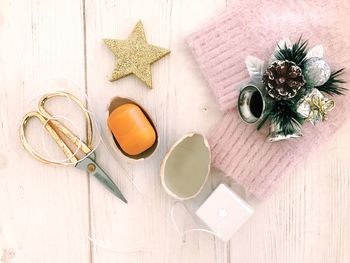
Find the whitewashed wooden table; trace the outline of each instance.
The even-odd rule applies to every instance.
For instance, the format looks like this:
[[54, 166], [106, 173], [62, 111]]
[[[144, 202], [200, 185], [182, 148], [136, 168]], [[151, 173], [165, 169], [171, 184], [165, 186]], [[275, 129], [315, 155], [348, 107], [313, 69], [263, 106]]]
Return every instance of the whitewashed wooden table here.
[[[202, 233], [189, 234], [183, 243], [169, 221], [170, 208], [173, 200], [162, 191], [159, 176], [160, 163], [167, 149], [182, 135], [191, 131], [207, 133], [221, 119], [221, 114], [185, 43], [185, 37], [227, 4], [225, 0], [103, 0], [0, 0], [0, 234], [0, 263], [33, 262], [37, 263], [72, 262], [149, 262], [156, 263], [201, 262], [266, 262], [350, 262], [350, 153], [349, 124], [342, 128], [335, 136], [321, 147], [317, 155], [311, 157], [298, 167], [293, 175], [284, 181], [274, 195], [264, 202], [254, 203], [257, 212], [227, 245], [212, 236]], [[114, 96], [132, 97], [143, 105], [155, 119], [161, 139], [160, 147], [155, 157], [148, 161], [134, 165], [119, 161], [112, 157], [103, 145], [97, 151], [99, 160], [128, 197], [130, 205], [124, 206], [93, 179], [70, 167], [50, 167], [33, 160], [21, 147], [18, 135], [20, 120], [34, 98], [48, 89], [53, 82], [83, 98], [86, 94], [97, 119], [103, 124], [104, 111], [109, 99]], [[113, 56], [103, 43], [102, 38], [126, 38], [140, 18], [144, 23], [146, 34], [150, 43], [171, 49], [172, 54], [153, 65], [154, 90], [150, 91], [133, 76], [112, 83], [108, 80], [115, 62]], [[190, 227], [186, 216], [179, 216], [178, 221]], [[141, 188], [138, 192], [128, 178]], [[94, 238], [95, 243], [90, 242], [88, 237]]]

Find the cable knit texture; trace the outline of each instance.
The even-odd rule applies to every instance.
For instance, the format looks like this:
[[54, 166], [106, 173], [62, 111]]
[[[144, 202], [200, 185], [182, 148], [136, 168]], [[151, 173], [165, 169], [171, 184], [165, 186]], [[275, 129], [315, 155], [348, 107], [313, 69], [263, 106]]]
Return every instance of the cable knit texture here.
[[[222, 121], [209, 138], [212, 149], [213, 165], [232, 177], [248, 191], [258, 197], [263, 198], [274, 190], [279, 180], [284, 176], [291, 173], [295, 165], [303, 160], [321, 142], [328, 139], [343, 124], [350, 118], [350, 112], [349, 93], [344, 96], [335, 97], [337, 106], [329, 115], [329, 121], [314, 126], [306, 124], [303, 127], [303, 138], [271, 143], [265, 140], [268, 132], [267, 126], [258, 132], [254, 126], [247, 125], [241, 120], [237, 111], [237, 103], [240, 85], [248, 81], [248, 73], [245, 67], [244, 60], [247, 55], [254, 55], [266, 61], [273, 52], [278, 41], [286, 37], [297, 40], [301, 34], [304, 39], [309, 39], [309, 47], [319, 44], [323, 44], [325, 51], [325, 58], [334, 70], [345, 66], [350, 72], [350, 31], [346, 28], [350, 27], [350, 18], [347, 13], [350, 8], [350, 1], [345, 0], [333, 1], [316, 0], [312, 1], [277, 0], [265, 1], [242, 1], [236, 0], [220, 14], [215, 18], [189, 37], [188, 43], [196, 60], [221, 108], [225, 113]], [[349, 80], [348, 73], [344, 78]]]

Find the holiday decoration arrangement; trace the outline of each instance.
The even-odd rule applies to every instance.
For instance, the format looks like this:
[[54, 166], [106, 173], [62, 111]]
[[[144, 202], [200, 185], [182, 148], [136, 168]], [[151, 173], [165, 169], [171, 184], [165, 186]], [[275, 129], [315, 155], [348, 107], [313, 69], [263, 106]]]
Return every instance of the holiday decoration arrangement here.
[[317, 123], [328, 119], [328, 114], [336, 105], [335, 100], [332, 98], [337, 95], [344, 95], [346, 89], [341, 85], [346, 82], [342, 79], [344, 68], [338, 70], [332, 71], [329, 65], [323, 57], [323, 47], [320, 45], [308, 50], [308, 41], [301, 38], [292, 45], [289, 39], [283, 40], [277, 45], [277, 49], [268, 62], [265, 62], [253, 56], [248, 56], [245, 62], [251, 79], [250, 82], [241, 89], [238, 102], [238, 106], [239, 112], [244, 121], [250, 124], [256, 124], [259, 130], [268, 120], [270, 124], [269, 141], [277, 141], [302, 136], [301, 126], [306, 122], [316, 125]]
[[[348, 70], [336, 71], [349, 65], [350, 51], [350, 43], [345, 40], [347, 29], [343, 19], [329, 11], [335, 5], [327, 1], [294, 1], [254, 1], [246, 0], [229, 6], [215, 17], [205, 23], [189, 36], [187, 41], [190, 49], [220, 109], [224, 113], [222, 120], [214, 127], [208, 137], [209, 144], [211, 148], [212, 166], [220, 170], [251, 194], [260, 199], [265, 199], [277, 189], [280, 181], [295, 171], [295, 167], [301, 164], [342, 127], [349, 119], [350, 113], [349, 92], [342, 91], [346, 96], [332, 96], [324, 92], [322, 88], [332, 91], [334, 86], [348, 88], [349, 83], [338, 83], [349, 78]], [[314, 127], [310, 122], [313, 116], [300, 118], [296, 108], [283, 107], [299, 118], [290, 119], [288, 114], [277, 116], [287, 116], [287, 125], [292, 121], [292, 131], [284, 130], [273, 135], [273, 131], [269, 132], [268, 127], [274, 115], [269, 113], [273, 105], [292, 105], [296, 107], [303, 102], [302, 98], [308, 99], [307, 95], [312, 96], [311, 90], [305, 87], [316, 88], [325, 99], [335, 100], [323, 106], [320, 116], [324, 116], [323, 112], [333, 107], [333, 111], [327, 111], [326, 115], [329, 120], [325, 122], [319, 121]], [[271, 97], [263, 81], [264, 73], [274, 61], [278, 63], [284, 60], [294, 62], [301, 70], [303, 80], [296, 72], [294, 85], [286, 95], [280, 85], [275, 93], [274, 83], [269, 86], [270, 94], [278, 98]], [[305, 69], [307, 59], [312, 57], [325, 60], [332, 66], [333, 74], [326, 80], [327, 84], [308, 85], [307, 73]], [[295, 56], [296, 48], [288, 41], [278, 42], [286, 36], [296, 42], [301, 35], [310, 41], [310, 48], [319, 43], [326, 48], [327, 56], [313, 55], [319, 48], [309, 50], [306, 46], [301, 54], [309, 53], [310, 57], [306, 57], [297, 63], [288, 58], [292, 51]], [[297, 128], [304, 137], [293, 140], [285, 140], [272, 144], [266, 137], [269, 133], [274, 140], [294, 135]], [[257, 82], [249, 76], [245, 62], [246, 59], [261, 67], [254, 67], [259, 77]], [[288, 57], [269, 59], [277, 43]], [[242, 89], [242, 84], [246, 86], [245, 105], [238, 105]], [[265, 63], [259, 59], [252, 59], [249, 54], [263, 59]], [[320, 103], [315, 96], [312, 102]], [[294, 90], [300, 88], [292, 99]], [[299, 83], [304, 81], [306, 83], [299, 88]], [[260, 123], [261, 128], [258, 132], [256, 128]], [[246, 122], [254, 124], [248, 126]], [[276, 72], [271, 68], [272, 74]], [[301, 38], [299, 45], [303, 43]], [[287, 97], [280, 99], [282, 95]], [[262, 122], [266, 118], [264, 126]]]

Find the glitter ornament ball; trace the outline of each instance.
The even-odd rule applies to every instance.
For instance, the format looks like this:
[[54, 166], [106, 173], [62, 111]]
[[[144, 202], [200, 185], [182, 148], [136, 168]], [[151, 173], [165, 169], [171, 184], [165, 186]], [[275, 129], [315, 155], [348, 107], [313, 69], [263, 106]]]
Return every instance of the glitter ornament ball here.
[[303, 74], [305, 79], [308, 84], [314, 86], [320, 86], [327, 82], [331, 74], [331, 70], [329, 65], [328, 64], [324, 59], [316, 57], [313, 57], [309, 59], [304, 63], [304, 67]]

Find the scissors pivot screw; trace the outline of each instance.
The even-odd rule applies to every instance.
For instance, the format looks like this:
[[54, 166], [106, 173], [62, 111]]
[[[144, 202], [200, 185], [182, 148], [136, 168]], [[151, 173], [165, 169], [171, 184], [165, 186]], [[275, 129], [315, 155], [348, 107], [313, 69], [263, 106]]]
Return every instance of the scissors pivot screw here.
[[94, 172], [96, 168], [96, 166], [95, 165], [90, 163], [87, 167], [88, 172]]

